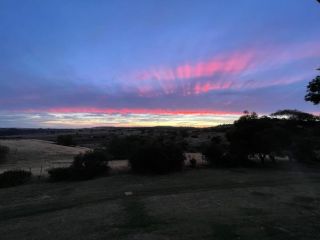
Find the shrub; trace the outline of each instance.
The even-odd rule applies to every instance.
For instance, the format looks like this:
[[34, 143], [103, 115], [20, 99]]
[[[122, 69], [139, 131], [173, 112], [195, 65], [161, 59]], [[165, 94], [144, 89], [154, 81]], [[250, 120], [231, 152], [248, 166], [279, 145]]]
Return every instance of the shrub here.
[[98, 176], [102, 175], [107, 174], [107, 173], [109, 169], [108, 164], [109, 156], [105, 151], [95, 149], [97, 150], [89, 151], [85, 152], [84, 154], [80, 154], [75, 157], [71, 167], [73, 170], [73, 174], [76, 179], [89, 179]]
[[149, 141], [146, 137], [134, 136], [128, 136], [126, 137], [113, 137], [110, 142], [106, 144], [106, 148], [107, 148], [109, 153], [113, 156], [114, 159], [127, 159], [131, 157], [139, 146], [144, 145], [144, 143]]
[[190, 167], [192, 168], [196, 168], [197, 166], [197, 162], [193, 157], [190, 161]]
[[55, 181], [78, 180], [84, 180], [91, 179], [95, 177], [107, 174], [109, 169], [108, 165], [109, 155], [105, 151], [96, 149], [92, 151], [88, 151], [83, 154], [79, 154], [74, 157], [74, 161], [70, 167], [49, 169], [48, 172], [51, 181]]
[[5, 160], [7, 155], [9, 152], [9, 148], [5, 146], [0, 145], [0, 162], [4, 161]]
[[301, 138], [303, 139], [297, 139], [295, 143], [293, 144], [293, 148], [292, 153], [294, 158], [298, 161], [302, 162], [306, 162], [319, 161], [319, 159], [316, 153], [315, 148], [315, 144], [313, 140], [312, 142], [312, 139]]
[[210, 144], [206, 146], [203, 153], [205, 156], [210, 166], [222, 166], [224, 165], [224, 161], [225, 159], [223, 157], [225, 153], [225, 149], [223, 145], [222, 147], [222, 144], [214, 142], [211, 142]]
[[236, 154], [231, 151], [230, 146], [229, 144], [223, 143], [221, 137], [213, 137], [210, 143], [206, 145], [203, 146], [202, 151], [204, 156], [205, 156], [209, 166], [212, 167], [224, 167], [228, 168], [237, 167], [243, 166], [241, 167], [251, 166], [251, 162], [246, 158], [243, 157], [242, 158], [240, 154]]
[[0, 174], [0, 188], [9, 187], [10, 187], [23, 184], [27, 182], [31, 179], [32, 175], [32, 173], [27, 171], [21, 170], [10, 170], [12, 171], [7, 171]]
[[56, 143], [57, 141], [57, 144], [66, 146], [70, 146], [75, 145], [75, 143], [72, 135], [59, 135], [57, 138]]
[[183, 152], [179, 146], [173, 143], [164, 143], [158, 140], [159, 141], [154, 141], [145, 145], [140, 147], [136, 152], [129, 160], [132, 171], [136, 173], [149, 174], [147, 173], [158, 174], [162, 174], [182, 170], [184, 163], [184, 158]]
[[182, 129], [181, 131], [180, 129], [180, 134], [182, 138], [186, 138], [189, 137], [189, 134], [187, 129]]

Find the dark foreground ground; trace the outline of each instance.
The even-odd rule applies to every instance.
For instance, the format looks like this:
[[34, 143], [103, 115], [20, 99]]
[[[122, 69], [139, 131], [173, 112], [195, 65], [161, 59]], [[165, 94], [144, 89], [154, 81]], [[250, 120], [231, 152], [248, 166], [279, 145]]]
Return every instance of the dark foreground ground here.
[[[186, 171], [181, 173], [164, 176], [137, 176], [126, 174], [112, 176], [84, 182], [60, 183], [36, 183], [8, 189], [0, 189], [0, 240], [15, 239], [69, 239], [142, 239], [287, 239], [320, 239], [320, 169], [301, 170], [298, 166], [297, 169], [289, 171], [279, 170], [240, 169], [232, 170], [213, 170], [207, 169]], [[126, 196], [125, 192], [133, 192], [132, 196]]]

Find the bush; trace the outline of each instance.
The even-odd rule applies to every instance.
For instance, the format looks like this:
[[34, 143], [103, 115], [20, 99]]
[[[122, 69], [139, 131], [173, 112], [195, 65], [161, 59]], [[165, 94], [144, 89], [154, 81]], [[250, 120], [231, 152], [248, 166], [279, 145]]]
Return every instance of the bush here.
[[312, 142], [312, 139], [301, 138], [303, 139], [297, 139], [293, 145], [293, 149], [292, 152], [293, 156], [297, 161], [302, 162], [306, 162], [319, 161], [319, 158], [316, 153], [315, 148], [315, 144], [313, 140]]
[[138, 149], [134, 155], [128, 159], [133, 172], [138, 173], [147, 174], [151, 173], [152, 174], [162, 174], [182, 170], [184, 163], [185, 158], [183, 152], [179, 146], [174, 143], [164, 143], [160, 141], [153, 141], [153, 142], [146, 144]]
[[221, 137], [213, 137], [210, 143], [206, 145], [203, 146], [202, 151], [210, 167], [224, 167], [228, 168], [237, 167], [243, 166], [241, 167], [246, 167], [251, 165], [251, 162], [246, 158], [241, 157], [241, 155], [233, 153], [230, 148], [230, 144], [223, 143]]
[[75, 157], [71, 167], [73, 170], [74, 177], [77, 179], [89, 179], [94, 177], [103, 175], [107, 173], [109, 169], [108, 164], [109, 156], [105, 151], [95, 149], [97, 150], [89, 151], [85, 152], [84, 154], [80, 154]]
[[70, 167], [49, 169], [48, 172], [51, 181], [55, 181], [78, 180], [84, 180], [91, 179], [95, 177], [107, 174], [109, 169], [108, 165], [109, 155], [105, 151], [96, 149], [92, 151], [88, 151], [83, 154], [79, 154], [75, 157], [73, 162]]
[[135, 152], [137, 148], [149, 141], [149, 139], [145, 137], [135, 136], [128, 136], [126, 137], [113, 137], [110, 142], [106, 144], [106, 148], [107, 148], [109, 153], [113, 156], [114, 159], [127, 159], [131, 157]]
[[10, 170], [12, 171], [7, 171], [0, 174], [0, 188], [10, 187], [19, 185], [23, 184], [27, 182], [31, 179], [32, 175], [32, 173], [27, 171], [21, 170]]
[[5, 146], [0, 145], [0, 162], [4, 161], [5, 160], [7, 155], [9, 152], [9, 148]]
[[196, 168], [197, 166], [197, 162], [193, 157], [190, 161], [190, 167], [192, 168]]
[[206, 146], [203, 153], [205, 156], [210, 166], [222, 166], [224, 165], [224, 161], [225, 159], [223, 157], [225, 153], [225, 148], [220, 143], [212, 142], [210, 144]]
[[59, 135], [57, 138], [56, 143], [57, 141], [57, 144], [66, 146], [70, 146], [75, 145], [75, 143], [72, 135]]

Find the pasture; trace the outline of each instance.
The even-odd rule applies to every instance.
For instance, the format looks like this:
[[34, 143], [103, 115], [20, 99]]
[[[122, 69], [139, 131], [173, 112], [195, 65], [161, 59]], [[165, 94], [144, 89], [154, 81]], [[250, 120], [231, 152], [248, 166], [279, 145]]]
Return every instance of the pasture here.
[[290, 169], [238, 169], [220, 170], [208, 169], [186, 170], [181, 173], [172, 174], [163, 176], [142, 176], [127, 174], [118, 174], [103, 178], [80, 182], [61, 182], [57, 183], [39, 182], [6, 189], [0, 189], [0, 234], [2, 240], [29, 239], [76, 239], [201, 239], [319, 239], [320, 231], [318, 226], [320, 218], [320, 175], [318, 166], [312, 169], [297, 165]]
[[90, 149], [83, 147], [70, 147], [58, 145], [52, 142], [48, 141], [33, 139], [11, 139], [9, 140], [0, 140], [0, 145], [6, 146], [10, 148], [10, 151], [4, 163], [0, 164], [0, 173], [6, 170], [10, 169], [19, 169], [30, 170], [35, 175], [41, 175], [46, 174], [46, 170], [53, 167], [58, 167], [70, 165], [72, 161], [74, 156]]

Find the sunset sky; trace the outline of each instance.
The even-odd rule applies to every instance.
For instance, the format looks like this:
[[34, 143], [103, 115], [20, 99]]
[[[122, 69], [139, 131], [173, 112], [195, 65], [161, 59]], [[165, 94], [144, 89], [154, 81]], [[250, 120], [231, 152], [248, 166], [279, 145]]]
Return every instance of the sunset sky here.
[[81, 127], [104, 126], [152, 126], [161, 125], [184, 126], [209, 126], [233, 122], [244, 110], [255, 111], [261, 114], [268, 114], [280, 109], [287, 108], [319, 113], [320, 108], [304, 101], [307, 83], [319, 73], [315, 69], [320, 67], [320, 4], [313, 0], [189, 0], [103, 0], [0, 0], [0, 127]]

